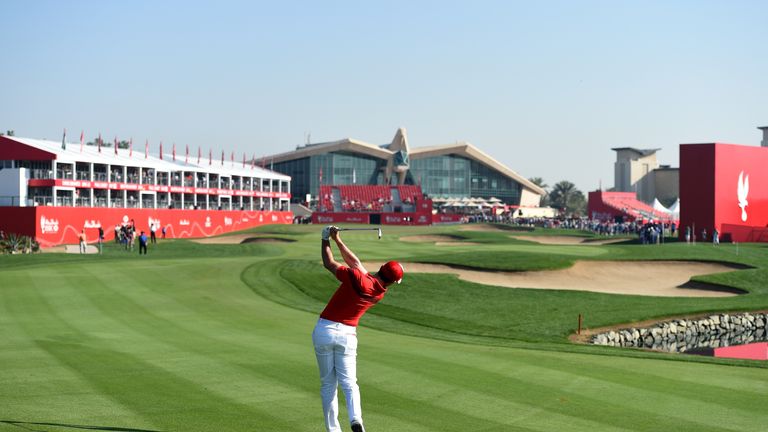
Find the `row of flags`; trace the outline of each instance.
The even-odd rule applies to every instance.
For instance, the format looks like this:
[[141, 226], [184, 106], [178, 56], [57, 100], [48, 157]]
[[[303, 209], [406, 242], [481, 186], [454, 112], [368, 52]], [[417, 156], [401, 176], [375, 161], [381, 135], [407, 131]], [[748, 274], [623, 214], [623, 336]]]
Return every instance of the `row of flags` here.
[[[102, 153], [102, 148], [103, 141], [100, 133], [97, 139], [98, 152]], [[61, 148], [66, 151], [66, 129], [64, 129]], [[80, 140], [80, 151], [82, 154], [84, 143], [84, 131], [81, 131]], [[118, 155], [118, 140], [115, 136], [113, 147], [115, 155]], [[185, 164], [189, 164], [189, 145], [186, 145], [185, 158]], [[129, 149], [129, 157], [133, 157], [133, 144], [131, 138], [128, 145]], [[198, 146], [197, 161], [198, 166], [201, 163], [202, 151]], [[145, 142], [145, 160], [149, 155], [149, 144], [147, 139]], [[159, 147], [159, 158], [163, 160], [163, 144], [161, 140]], [[172, 159], [176, 162], [176, 146], [173, 142], [172, 153]], [[255, 168], [256, 158], [255, 153], [250, 163], [251, 169]], [[212, 151], [209, 148], [209, 165], [213, 164]], [[233, 151], [230, 156], [230, 160], [233, 166], [236, 158]], [[221, 158], [221, 165], [224, 165], [225, 159], [225, 153], [222, 149]], [[246, 165], [246, 154], [243, 152], [242, 165], [244, 169]], [[262, 157], [261, 167], [266, 169], [266, 158]]]

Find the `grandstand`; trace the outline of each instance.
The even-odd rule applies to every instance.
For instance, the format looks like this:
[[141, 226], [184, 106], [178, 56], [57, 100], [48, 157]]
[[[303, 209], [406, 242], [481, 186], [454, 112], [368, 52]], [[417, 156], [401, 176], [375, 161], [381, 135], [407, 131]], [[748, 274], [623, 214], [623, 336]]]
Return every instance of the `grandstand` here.
[[[317, 211], [313, 215], [314, 223], [336, 222], [408, 225], [427, 225], [433, 223], [432, 212], [432, 201], [423, 194], [421, 187], [413, 185], [322, 185], [320, 189], [320, 198]], [[455, 222], [454, 218], [450, 218], [443, 222]]]
[[639, 200], [634, 192], [612, 192], [594, 191], [589, 193], [588, 204], [588, 213], [591, 218], [596, 219], [615, 219], [620, 217], [625, 220], [651, 220], [672, 221], [672, 215], [656, 210], [651, 206]]
[[417, 199], [423, 196], [420, 186], [404, 185], [395, 186], [373, 185], [325, 185], [320, 187], [321, 199], [319, 208], [321, 212], [390, 212], [401, 211], [412, 211]]

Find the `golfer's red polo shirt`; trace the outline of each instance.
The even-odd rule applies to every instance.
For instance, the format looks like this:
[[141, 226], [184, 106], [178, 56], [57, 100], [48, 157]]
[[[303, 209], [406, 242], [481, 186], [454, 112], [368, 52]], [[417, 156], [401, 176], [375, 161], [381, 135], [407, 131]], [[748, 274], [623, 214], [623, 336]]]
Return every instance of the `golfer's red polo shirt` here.
[[321, 318], [351, 326], [357, 326], [360, 318], [368, 309], [383, 298], [387, 290], [376, 278], [368, 274], [341, 265], [336, 272], [336, 278], [342, 282], [321, 314]]

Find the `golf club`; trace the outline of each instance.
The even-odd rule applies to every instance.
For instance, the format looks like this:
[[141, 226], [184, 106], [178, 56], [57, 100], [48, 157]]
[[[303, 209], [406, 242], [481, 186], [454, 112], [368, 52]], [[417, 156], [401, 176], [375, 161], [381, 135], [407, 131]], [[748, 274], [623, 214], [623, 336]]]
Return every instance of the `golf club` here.
[[378, 239], [380, 240], [382, 236], [382, 231], [380, 227], [378, 228], [338, 228], [338, 231], [358, 231], [373, 230], [378, 232]]

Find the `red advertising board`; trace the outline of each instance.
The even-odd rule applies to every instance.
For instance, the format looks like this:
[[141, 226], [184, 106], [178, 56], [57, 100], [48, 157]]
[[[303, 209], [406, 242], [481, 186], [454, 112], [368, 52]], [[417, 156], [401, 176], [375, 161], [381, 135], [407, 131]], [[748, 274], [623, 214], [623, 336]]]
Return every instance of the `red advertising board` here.
[[312, 214], [312, 222], [315, 224], [324, 224], [349, 223], [370, 224], [370, 213], [349, 213], [345, 212], [333, 213], [316, 213], [318, 212]]
[[680, 173], [681, 237], [685, 232], [686, 228], [691, 227], [697, 238], [701, 238], [702, 229], [706, 229], [710, 239], [714, 228], [718, 230], [722, 241], [768, 241], [768, 168], [768, 148], [718, 143], [690, 144], [680, 146]]
[[461, 223], [465, 216], [460, 214], [443, 214], [440, 213], [432, 215], [432, 224], [438, 224], [445, 223], [450, 224]]
[[312, 222], [316, 224], [352, 223], [365, 224], [398, 225], [428, 225], [432, 224], [432, 201], [428, 199], [417, 199], [415, 206], [417, 212], [386, 212], [382, 213], [362, 212], [339, 212], [313, 213], [312, 218]]
[[148, 232], [152, 224], [156, 224], [158, 235], [165, 226], [167, 238], [186, 238], [207, 237], [268, 224], [290, 224], [293, 220], [292, 212], [192, 210], [61, 207], [39, 207], [0, 207], [0, 229], [6, 231], [35, 237], [42, 247], [49, 247], [62, 244], [74, 244], [78, 242], [78, 235], [84, 228], [90, 244], [96, 240], [99, 226], [103, 228], [107, 239], [113, 238], [116, 227], [134, 221], [138, 230]]

